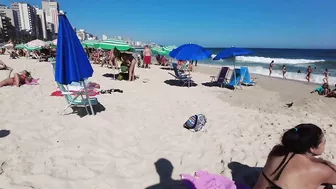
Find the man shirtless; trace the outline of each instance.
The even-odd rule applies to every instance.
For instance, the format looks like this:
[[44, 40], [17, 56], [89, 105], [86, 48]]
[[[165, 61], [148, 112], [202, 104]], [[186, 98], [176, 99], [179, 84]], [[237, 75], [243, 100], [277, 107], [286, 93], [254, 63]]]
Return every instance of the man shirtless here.
[[150, 68], [149, 66], [151, 63], [151, 59], [152, 53], [148, 46], [149, 45], [146, 45], [143, 52], [144, 58], [144, 60], [143, 60], [145, 68]]

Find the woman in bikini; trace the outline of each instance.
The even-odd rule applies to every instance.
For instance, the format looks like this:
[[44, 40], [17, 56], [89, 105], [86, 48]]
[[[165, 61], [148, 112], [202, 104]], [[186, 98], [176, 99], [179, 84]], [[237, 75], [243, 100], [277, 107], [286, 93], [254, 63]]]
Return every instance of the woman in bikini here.
[[284, 65], [283, 64], [282, 69], [283, 78], [286, 79], [286, 71], [287, 73], [286, 69], [286, 65]]
[[320, 155], [324, 152], [326, 140], [323, 133], [322, 129], [313, 124], [301, 124], [285, 132], [282, 137], [281, 144], [274, 147], [270, 153], [263, 170], [256, 184], [253, 189], [310, 189], [325, 188], [327, 189], [332, 188], [331, 184], [336, 184], [336, 166], [329, 161], [315, 157]]
[[312, 70], [311, 66], [308, 66], [306, 75], [306, 79], [309, 83], [311, 79]]
[[7, 79], [4, 79], [4, 80], [0, 82], [0, 87], [7, 86], [15, 86], [19, 87], [24, 84], [27, 82], [25, 81], [31, 82], [33, 78], [32, 77], [28, 71], [24, 70], [23, 71], [19, 73], [15, 73], [13, 78], [12, 76], [11, 78], [11, 74], [13, 70], [14, 69], [10, 69], [9, 75]]
[[121, 53], [118, 49], [114, 48], [113, 53], [116, 59], [124, 63], [127, 63], [129, 66], [128, 75], [129, 73], [129, 81], [133, 81], [135, 80], [135, 76], [134, 71], [136, 63], [136, 59], [132, 56], [134, 55], [125, 52]]
[[273, 59], [269, 65], [269, 78], [271, 76], [273, 67], [274, 67], [274, 61]]

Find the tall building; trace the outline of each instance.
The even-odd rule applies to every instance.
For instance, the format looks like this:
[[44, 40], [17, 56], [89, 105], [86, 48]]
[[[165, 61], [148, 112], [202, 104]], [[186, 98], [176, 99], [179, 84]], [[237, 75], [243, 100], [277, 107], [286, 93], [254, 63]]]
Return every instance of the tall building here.
[[33, 36], [36, 37], [38, 36], [38, 31], [36, 26], [37, 26], [36, 20], [37, 16], [36, 15], [36, 11], [34, 7], [27, 3], [19, 2], [15, 2], [11, 4], [11, 8], [13, 9], [14, 13], [14, 21], [20, 32], [20, 34]]
[[[47, 30], [46, 16], [44, 10], [42, 9], [37, 8], [39, 7], [35, 7], [36, 12], [37, 16], [37, 29], [39, 34], [38, 38], [43, 39], [48, 39]], [[49, 40], [51, 40], [50, 38]]]
[[1, 41], [8, 41], [9, 39], [13, 39], [16, 35], [15, 25], [14, 18], [14, 14], [13, 10], [4, 5], [0, 5], [0, 35]]
[[[42, 0], [42, 8], [45, 12], [46, 16], [46, 22], [48, 23], [52, 23], [54, 27], [55, 33], [58, 33], [58, 19], [59, 7], [59, 3], [55, 0]], [[50, 30], [51, 30], [51, 28], [47, 28]]]

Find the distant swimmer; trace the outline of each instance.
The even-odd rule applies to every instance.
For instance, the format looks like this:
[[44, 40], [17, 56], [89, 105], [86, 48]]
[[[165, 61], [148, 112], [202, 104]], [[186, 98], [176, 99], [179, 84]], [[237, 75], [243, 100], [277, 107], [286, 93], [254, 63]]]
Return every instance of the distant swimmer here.
[[298, 70], [297, 73], [301, 73], [301, 70]]
[[286, 70], [286, 65], [284, 65], [283, 64], [282, 69], [283, 78], [286, 79], [286, 75], [285, 77], [287, 71]]
[[306, 73], [306, 79], [309, 83], [311, 79], [312, 70], [311, 66], [308, 66]]
[[269, 78], [271, 76], [273, 67], [275, 64], [273, 59], [272, 61], [269, 65]]
[[324, 75], [323, 82], [328, 84], [328, 78], [329, 76], [328, 69], [325, 69], [324, 74], [323, 72]]

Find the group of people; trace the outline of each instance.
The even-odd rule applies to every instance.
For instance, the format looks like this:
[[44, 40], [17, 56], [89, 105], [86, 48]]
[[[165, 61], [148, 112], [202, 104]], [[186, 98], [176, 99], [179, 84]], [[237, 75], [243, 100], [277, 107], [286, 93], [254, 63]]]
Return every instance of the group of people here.
[[[305, 79], [309, 82], [311, 82], [311, 78], [313, 71], [312, 67], [309, 65], [307, 68], [306, 75]], [[324, 69], [326, 70], [323, 72], [324, 77], [323, 80], [324, 83], [328, 83], [329, 74], [328, 69]], [[273, 69], [275, 66], [274, 60], [273, 59], [269, 65], [269, 77], [271, 77], [273, 70]], [[286, 75], [287, 71], [286, 65], [282, 65], [282, 74], [284, 79], [286, 79]], [[300, 71], [299, 69], [297, 73], [301, 73], [301, 69]], [[317, 67], [313, 68], [316, 69], [316, 68]]]

